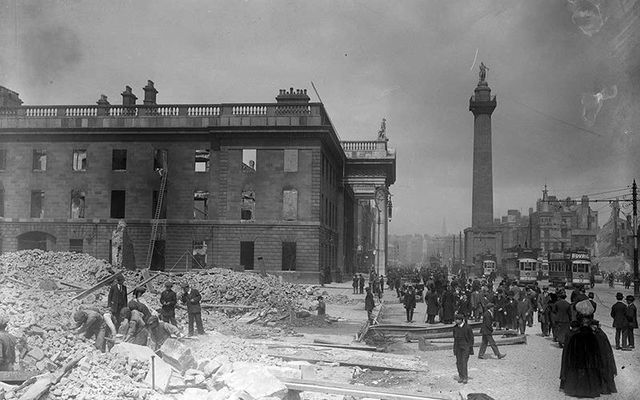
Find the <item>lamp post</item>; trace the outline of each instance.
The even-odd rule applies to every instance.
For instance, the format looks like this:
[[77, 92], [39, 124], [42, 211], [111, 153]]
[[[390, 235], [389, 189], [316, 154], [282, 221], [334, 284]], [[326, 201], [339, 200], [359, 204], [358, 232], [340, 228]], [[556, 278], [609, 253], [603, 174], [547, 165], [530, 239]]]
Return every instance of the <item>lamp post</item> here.
[[378, 186], [375, 191], [375, 202], [378, 213], [377, 224], [377, 232], [376, 255], [376, 272], [379, 276], [380, 272], [380, 243], [381, 217], [381, 213], [385, 206], [386, 208], [386, 202], [388, 194], [387, 189], [383, 186]]

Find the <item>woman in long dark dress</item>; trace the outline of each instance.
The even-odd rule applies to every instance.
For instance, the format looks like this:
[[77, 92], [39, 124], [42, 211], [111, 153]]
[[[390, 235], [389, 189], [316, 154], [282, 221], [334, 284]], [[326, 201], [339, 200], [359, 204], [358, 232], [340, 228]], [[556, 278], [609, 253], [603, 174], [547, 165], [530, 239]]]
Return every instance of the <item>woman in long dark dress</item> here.
[[598, 340], [599, 346], [601, 352], [603, 364], [601, 372], [602, 382], [602, 393], [605, 394], [617, 393], [617, 389], [615, 383], [615, 377], [617, 374], [617, 370], [613, 350], [610, 342], [606, 334], [602, 330], [598, 320], [591, 320], [591, 326]]
[[566, 395], [577, 397], [599, 397], [603, 392], [603, 382], [606, 378], [603, 375], [605, 364], [600, 342], [597, 335], [592, 328], [592, 321], [593, 307], [589, 304], [590, 311], [585, 305], [581, 310], [578, 306], [581, 302], [577, 306], [579, 327], [576, 332], [569, 336], [563, 349], [560, 376], [560, 389], [564, 390]]

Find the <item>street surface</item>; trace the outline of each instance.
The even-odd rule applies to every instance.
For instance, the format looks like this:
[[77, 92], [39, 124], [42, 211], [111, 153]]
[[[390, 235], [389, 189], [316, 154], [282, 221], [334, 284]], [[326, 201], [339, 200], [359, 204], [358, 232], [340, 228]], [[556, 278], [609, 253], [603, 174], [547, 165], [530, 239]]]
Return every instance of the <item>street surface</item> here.
[[[453, 352], [448, 350], [422, 352], [418, 350], [418, 344], [399, 341], [390, 346], [395, 354], [404, 354], [409, 358], [417, 357], [425, 363], [429, 370], [426, 374], [394, 372], [386, 375], [370, 371], [355, 381], [374, 386], [392, 382], [398, 385], [388, 386], [401, 390], [443, 394], [457, 398], [459, 391], [485, 393], [497, 399], [571, 399], [558, 390], [561, 356], [562, 350], [549, 338], [542, 337], [536, 314], [533, 327], [527, 329], [527, 345], [501, 346], [501, 351], [507, 353], [507, 358], [500, 360], [495, 359], [489, 348], [486, 354], [492, 357], [484, 360], [477, 359], [477, 353], [469, 359], [470, 381], [466, 386], [455, 381], [457, 374]], [[353, 328], [365, 320], [364, 295], [353, 295], [350, 283], [334, 284], [324, 289], [330, 294], [339, 294], [362, 299], [357, 304], [343, 305], [327, 304], [327, 313], [332, 316], [345, 318], [349, 323], [322, 329], [304, 330], [305, 336], [345, 337], [352, 336], [356, 333], [343, 328]], [[618, 394], [602, 395], [601, 399], [621, 400], [640, 399], [640, 348], [633, 351], [614, 351], [618, 372], [616, 379]], [[615, 293], [632, 294], [632, 290], [623, 290], [621, 283], [610, 289], [605, 283], [596, 285], [593, 291], [598, 305], [595, 315], [613, 345], [615, 330], [611, 326], [610, 307], [615, 301]], [[406, 323], [404, 309], [393, 292], [387, 289], [384, 294], [385, 312], [381, 320], [385, 323]], [[425, 303], [418, 303], [414, 316], [415, 325], [424, 323]], [[636, 343], [640, 338], [639, 331], [635, 330]], [[480, 342], [480, 337], [476, 337], [475, 341]]]

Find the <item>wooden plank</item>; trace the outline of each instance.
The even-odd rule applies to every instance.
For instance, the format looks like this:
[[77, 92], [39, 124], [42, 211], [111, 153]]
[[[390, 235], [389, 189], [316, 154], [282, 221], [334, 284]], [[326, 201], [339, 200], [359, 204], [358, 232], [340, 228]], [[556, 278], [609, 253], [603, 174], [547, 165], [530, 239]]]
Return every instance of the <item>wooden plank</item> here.
[[136, 286], [140, 287], [146, 284], [146, 288], [148, 293], [152, 293], [153, 291], [153, 287], [150, 282], [158, 276], [161, 274], [157, 274], [153, 276], [150, 275], [149, 270], [150, 269], [146, 268], [141, 270], [143, 278], [143, 282], [140, 283]]
[[307, 345], [313, 346], [324, 347], [344, 349], [350, 350], [369, 351], [379, 351], [376, 347], [371, 346], [353, 345], [346, 344], [330, 343], [326, 343], [318, 342], [318, 339], [314, 339], [314, 343], [308, 343]]
[[79, 285], [63, 281], [64, 280], [60, 280], [57, 282], [63, 285], [76, 289], [82, 290], [86, 290], [88, 288], [80, 286]]
[[5, 276], [4, 279], [12, 281], [12, 282], [20, 284], [25, 286], [29, 288], [32, 288], [32, 286], [26, 283], [8, 276]]
[[[519, 335], [514, 337], [500, 338], [495, 339], [496, 344], [500, 346], [508, 345], [525, 344], [527, 343], [526, 339], [526, 335]], [[423, 346], [424, 351], [447, 350], [453, 350], [453, 343], [443, 344], [431, 344], [427, 341], [424, 348]], [[474, 347], [480, 347], [481, 341], [474, 342]]]
[[359, 385], [355, 385], [322, 381], [318, 381], [284, 378], [279, 378], [279, 380], [286, 385], [288, 390], [299, 392], [313, 392], [342, 395], [345, 396], [352, 396], [356, 398], [373, 398], [389, 400], [450, 400], [451, 398], [433, 394], [427, 395], [396, 391], [384, 388], [377, 388]]
[[346, 361], [335, 360], [326, 358], [316, 358], [297, 355], [287, 355], [276, 353], [271, 353], [267, 352], [266, 355], [272, 357], [280, 358], [284, 360], [305, 361], [312, 363], [324, 362], [325, 363], [335, 363], [344, 366], [357, 366], [363, 368], [368, 368], [372, 370], [383, 371], [385, 370], [394, 371], [424, 372], [423, 370], [419, 369], [395, 367], [386, 365], [370, 364], [366, 362]]
[[0, 371], [0, 382], [11, 384], [21, 384], [27, 380], [39, 374], [39, 372], [29, 371]]
[[[411, 332], [406, 333], [406, 338], [413, 339], [417, 339], [421, 338], [428, 339], [453, 338], [453, 330], [448, 332], [439, 332], [423, 334]], [[497, 330], [493, 332], [493, 336], [498, 335], [515, 336], [519, 334], [517, 330]], [[478, 329], [473, 331], [474, 336], [480, 336], [482, 335]]]
[[248, 305], [234, 304], [212, 304], [202, 303], [201, 306], [203, 308], [227, 308], [248, 309], [256, 309], [259, 307], [255, 306]]
[[96, 291], [102, 287], [116, 279], [117, 277], [122, 276], [123, 276], [122, 272], [118, 272], [102, 280], [92, 287], [85, 290], [71, 299], [72, 300], [78, 300], [83, 298]]

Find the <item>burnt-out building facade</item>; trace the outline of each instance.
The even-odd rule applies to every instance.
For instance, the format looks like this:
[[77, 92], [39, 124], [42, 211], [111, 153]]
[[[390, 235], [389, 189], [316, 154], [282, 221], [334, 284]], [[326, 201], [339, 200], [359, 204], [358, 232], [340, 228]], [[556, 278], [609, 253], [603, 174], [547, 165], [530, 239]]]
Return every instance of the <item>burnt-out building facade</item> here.
[[[229, 104], [157, 104], [154, 83], [148, 82], [141, 105], [128, 85], [122, 95], [122, 105], [111, 105], [103, 95], [96, 105], [66, 105], [24, 106], [15, 92], [2, 88], [0, 108], [0, 241], [2, 251], [36, 248], [63, 251], [79, 251], [113, 261], [114, 232], [119, 222], [124, 220], [136, 267], [178, 271], [187, 268], [221, 267], [277, 273], [292, 281], [334, 280], [357, 269], [358, 201], [345, 176], [350, 161], [321, 103], [312, 103], [304, 90], [281, 90], [274, 103]], [[386, 194], [395, 177], [395, 154], [386, 167], [383, 183]]]

